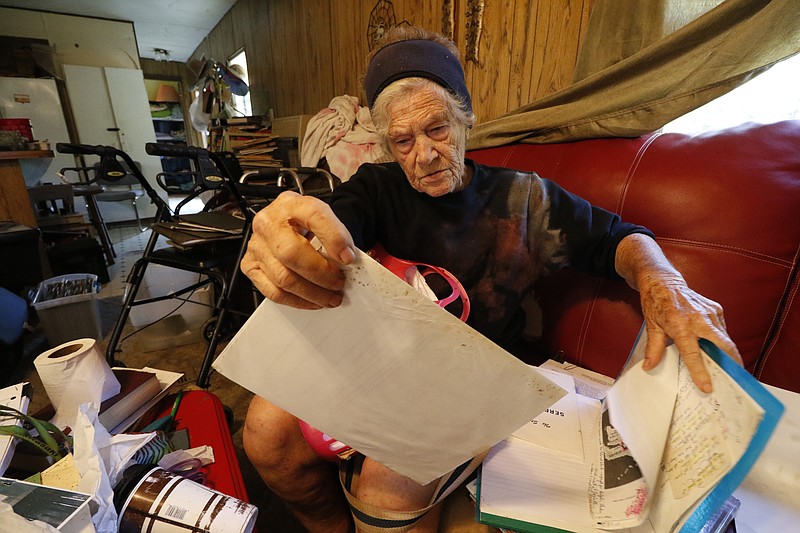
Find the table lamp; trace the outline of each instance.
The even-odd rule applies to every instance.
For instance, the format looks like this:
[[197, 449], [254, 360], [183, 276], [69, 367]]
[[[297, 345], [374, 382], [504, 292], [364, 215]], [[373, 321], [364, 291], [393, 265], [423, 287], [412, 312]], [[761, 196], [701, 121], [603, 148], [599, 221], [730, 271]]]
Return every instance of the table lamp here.
[[180, 102], [180, 98], [174, 86], [166, 83], [162, 83], [158, 88], [155, 100], [157, 102], [170, 102], [175, 103]]

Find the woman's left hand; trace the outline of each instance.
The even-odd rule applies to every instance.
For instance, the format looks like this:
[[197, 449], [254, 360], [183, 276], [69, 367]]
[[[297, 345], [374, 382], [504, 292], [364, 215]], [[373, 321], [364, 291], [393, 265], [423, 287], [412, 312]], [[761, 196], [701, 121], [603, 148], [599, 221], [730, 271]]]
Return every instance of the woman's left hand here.
[[703, 296], [690, 289], [682, 278], [668, 278], [656, 280], [639, 289], [647, 336], [646, 356], [642, 367], [647, 371], [660, 363], [669, 339], [674, 342], [696, 386], [704, 392], [711, 392], [712, 388], [710, 377], [703, 362], [702, 352], [697, 338], [705, 338], [713, 343], [738, 363], [742, 365], [742, 358], [736, 346], [727, 333], [722, 307], [718, 303]]
[[704, 338], [713, 343], [741, 365], [742, 359], [737, 347], [728, 334], [721, 305], [697, 293], [689, 287], [681, 274], [669, 262], [656, 242], [645, 234], [635, 233], [625, 237], [618, 246], [615, 259], [617, 272], [634, 288], [639, 291], [646, 329], [648, 333], [645, 360], [642, 368], [646, 370], [656, 367], [661, 361], [669, 339], [674, 342], [696, 386], [704, 392], [712, 392], [711, 380], [703, 362], [702, 352], [698, 340]]

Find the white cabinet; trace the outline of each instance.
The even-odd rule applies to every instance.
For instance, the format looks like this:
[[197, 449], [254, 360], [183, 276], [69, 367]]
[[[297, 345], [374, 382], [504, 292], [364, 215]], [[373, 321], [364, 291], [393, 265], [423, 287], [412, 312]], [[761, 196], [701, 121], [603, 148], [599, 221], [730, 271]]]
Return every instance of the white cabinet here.
[[[35, 138], [42, 141], [47, 140], [53, 150], [57, 142], [70, 142], [60, 98], [55, 80], [42, 78], [0, 77], [0, 114], [4, 118], [30, 118]], [[33, 186], [41, 182], [60, 183], [56, 173], [63, 167], [74, 166], [73, 156], [56, 152], [52, 158], [46, 157], [19, 160], [26, 186]]]
[[[145, 154], [145, 143], [156, 141], [147, 95], [141, 70], [105, 67], [94, 67], [74, 65], [64, 65], [65, 80], [80, 143], [96, 145], [110, 145], [121, 149], [141, 164], [143, 172], [155, 189], [159, 190], [155, 180], [156, 175], [162, 170], [159, 158]], [[101, 203], [100, 207], [106, 222], [134, 220], [135, 216], [132, 207], [123, 203]], [[145, 195], [137, 203], [141, 217], [153, 217], [156, 209]], [[87, 156], [87, 163], [92, 164], [97, 158]]]

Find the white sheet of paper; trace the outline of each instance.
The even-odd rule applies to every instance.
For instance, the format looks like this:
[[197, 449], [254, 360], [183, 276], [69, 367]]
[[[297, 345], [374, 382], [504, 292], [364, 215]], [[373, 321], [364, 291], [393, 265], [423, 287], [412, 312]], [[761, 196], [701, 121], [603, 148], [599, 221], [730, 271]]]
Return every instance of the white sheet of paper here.
[[568, 362], [562, 363], [549, 359], [542, 364], [537, 368], [551, 370], [568, 374], [573, 377], [575, 385], [575, 390], [577, 394], [600, 400], [606, 397], [608, 391], [613, 384], [615, 379]]
[[[646, 372], [642, 367], [646, 342], [646, 331], [642, 331], [633, 349], [630, 359], [638, 361], [631, 366], [629, 364], [609, 391], [606, 400], [608, 406], [611, 423], [619, 434], [640, 468], [652, 495], [655, 488], [661, 462], [671, 425], [675, 401], [678, 391], [679, 352], [673, 343], [665, 349], [660, 365]], [[636, 401], [624, 400], [635, 397]]]
[[584, 460], [582, 432], [579, 415], [575, 380], [571, 375], [556, 371], [539, 367], [537, 370], [565, 390], [567, 394], [531, 421], [512, 433], [512, 436], [580, 460]]
[[446, 312], [362, 252], [345, 270], [347, 280], [341, 307], [314, 311], [299, 310], [264, 300], [212, 365], [223, 375], [382, 464], [424, 485], [492, 446], [561, 398], [565, 391]]

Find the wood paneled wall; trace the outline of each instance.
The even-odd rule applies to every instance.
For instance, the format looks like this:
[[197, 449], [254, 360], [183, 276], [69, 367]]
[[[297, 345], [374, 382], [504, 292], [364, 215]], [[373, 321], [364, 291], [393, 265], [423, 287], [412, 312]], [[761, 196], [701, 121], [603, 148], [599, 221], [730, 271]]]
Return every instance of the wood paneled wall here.
[[186, 68], [184, 64], [172, 61], [158, 61], [141, 57], [141, 65], [144, 77], [152, 79], [180, 80], [186, 75], [184, 72]]
[[[265, 114], [272, 107], [276, 116], [314, 114], [327, 105], [333, 97], [345, 94], [357, 95], [364, 106], [365, 101], [360, 81], [369, 47], [367, 36], [372, 9], [393, 9], [397, 23], [405, 22], [442, 32], [443, 0], [239, 0], [192, 55], [223, 62], [242, 48], [246, 49], [254, 113]], [[594, 0], [484, 0], [483, 27], [477, 62], [466, 62], [465, 70], [478, 121], [486, 121], [568, 86], [572, 77], [581, 40]], [[476, 0], [451, 0], [454, 14], [454, 38], [465, 59], [467, 8]]]

